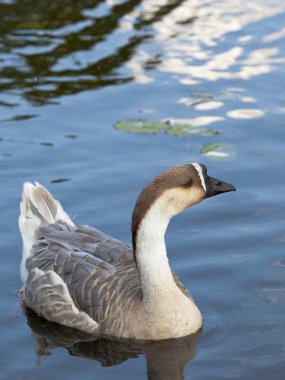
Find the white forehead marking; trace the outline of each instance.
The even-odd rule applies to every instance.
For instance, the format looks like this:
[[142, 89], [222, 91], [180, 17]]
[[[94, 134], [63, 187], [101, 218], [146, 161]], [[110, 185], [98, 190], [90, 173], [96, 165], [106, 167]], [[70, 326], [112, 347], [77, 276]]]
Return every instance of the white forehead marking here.
[[205, 181], [201, 166], [197, 163], [193, 163], [192, 165], [194, 166], [200, 178], [200, 180], [205, 192], [206, 192], [206, 188]]

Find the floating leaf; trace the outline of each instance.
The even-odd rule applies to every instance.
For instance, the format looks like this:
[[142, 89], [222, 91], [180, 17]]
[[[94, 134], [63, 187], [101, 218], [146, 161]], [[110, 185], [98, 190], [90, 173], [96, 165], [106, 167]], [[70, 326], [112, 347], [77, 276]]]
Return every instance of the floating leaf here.
[[167, 125], [160, 122], [148, 119], [131, 119], [127, 120], [118, 122], [115, 124], [115, 128], [116, 128], [123, 131], [131, 133], [146, 133], [148, 134], [153, 133], [157, 133], [169, 127]]
[[235, 146], [233, 144], [225, 143], [211, 143], [213, 144], [208, 144], [203, 146], [201, 150], [201, 153], [205, 156], [212, 160], [217, 161], [229, 161], [235, 159], [237, 155]]
[[220, 133], [220, 131], [219, 130], [205, 129], [200, 129], [198, 132], [198, 129], [196, 134], [202, 135], [203, 136], [216, 135]]
[[203, 129], [196, 126], [191, 125], [190, 123], [186, 124], [181, 123], [182, 119], [177, 119], [177, 123], [173, 123], [171, 119], [165, 119], [160, 122], [147, 119], [132, 119], [116, 123], [115, 128], [119, 129], [126, 132], [135, 133], [158, 133], [162, 131], [168, 134], [180, 137], [184, 136], [199, 135], [204, 136], [220, 134], [218, 130], [208, 129]]
[[208, 144], [203, 146], [202, 150], [202, 154], [206, 154], [205, 155], [220, 148], [222, 145], [222, 143], [211, 143], [213, 144]]
[[165, 131], [168, 134], [178, 136], [180, 137], [190, 135], [201, 135], [203, 136], [220, 134], [218, 130], [204, 129], [199, 128], [190, 126], [191, 125], [174, 125], [170, 127]]

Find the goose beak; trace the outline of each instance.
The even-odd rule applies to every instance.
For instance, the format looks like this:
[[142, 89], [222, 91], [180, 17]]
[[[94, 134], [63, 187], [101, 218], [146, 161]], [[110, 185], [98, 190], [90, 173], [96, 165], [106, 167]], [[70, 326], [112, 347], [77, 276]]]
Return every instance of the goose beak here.
[[206, 198], [214, 196], [225, 192], [236, 191], [236, 189], [232, 184], [224, 182], [220, 180], [216, 179], [212, 177], [208, 177], [205, 184], [206, 184]]

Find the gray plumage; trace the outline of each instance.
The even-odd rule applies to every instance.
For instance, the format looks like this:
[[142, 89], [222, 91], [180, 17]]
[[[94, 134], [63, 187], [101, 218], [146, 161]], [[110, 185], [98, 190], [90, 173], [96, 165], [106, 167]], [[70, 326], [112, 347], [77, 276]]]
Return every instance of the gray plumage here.
[[[86, 226], [71, 226], [60, 222], [39, 228], [37, 232], [38, 244], [33, 246], [33, 254], [26, 260], [26, 267], [29, 273], [25, 289], [25, 303], [39, 314], [52, 321], [91, 332], [109, 335], [109, 331], [120, 331], [123, 336], [127, 327], [124, 322], [127, 316], [141, 303], [142, 293], [139, 275], [131, 247], [93, 228]], [[73, 306], [69, 298], [64, 297], [66, 290], [62, 284], [56, 284], [51, 276], [52, 272], [61, 278], [66, 285], [73, 303], [78, 310], [85, 313], [98, 323], [99, 329], [83, 320], [81, 327], [76, 320]], [[175, 274], [173, 274], [177, 284], [184, 293], [188, 295], [188, 293]], [[38, 276], [39, 270], [43, 273]]]
[[24, 187], [19, 224], [23, 240], [23, 254], [21, 272], [23, 283], [22, 295], [27, 306], [46, 319], [99, 336], [156, 340], [182, 337], [196, 332], [202, 327], [202, 316], [195, 303], [176, 275], [172, 272], [168, 261], [164, 238], [167, 225], [173, 216], [205, 199], [207, 193], [211, 196], [222, 192], [235, 190], [234, 186], [209, 177], [205, 167], [195, 163], [171, 168], [160, 174], [142, 190], [134, 209], [132, 219], [132, 247], [88, 226], [75, 226], [60, 204], [45, 188], [38, 184], [25, 183]]

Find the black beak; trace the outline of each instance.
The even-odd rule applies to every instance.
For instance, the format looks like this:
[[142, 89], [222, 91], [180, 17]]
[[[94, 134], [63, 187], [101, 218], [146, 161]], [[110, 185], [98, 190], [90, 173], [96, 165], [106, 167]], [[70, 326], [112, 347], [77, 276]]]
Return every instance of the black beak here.
[[205, 180], [206, 190], [206, 198], [214, 196], [225, 192], [236, 191], [236, 189], [232, 184], [224, 182], [220, 180], [216, 179], [212, 177], [207, 177], [206, 182]]

